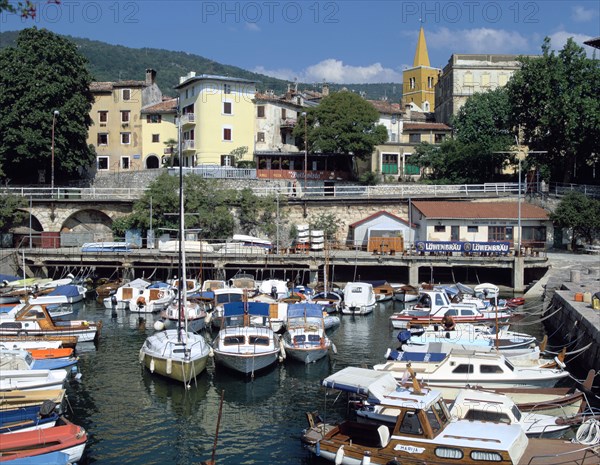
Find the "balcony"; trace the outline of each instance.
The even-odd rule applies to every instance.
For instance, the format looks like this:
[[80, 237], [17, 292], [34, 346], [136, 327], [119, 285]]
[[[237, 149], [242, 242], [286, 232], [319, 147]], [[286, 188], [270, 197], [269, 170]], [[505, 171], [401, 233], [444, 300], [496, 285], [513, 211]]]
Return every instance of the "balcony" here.
[[194, 150], [195, 148], [195, 141], [193, 140], [184, 140], [182, 143], [182, 149], [183, 151], [187, 151]]
[[190, 125], [195, 124], [195, 114], [193, 113], [186, 113], [182, 115], [181, 116], [181, 122], [182, 126]]
[[281, 119], [280, 127], [283, 128], [294, 128], [296, 124], [296, 119], [287, 118], [285, 119]]

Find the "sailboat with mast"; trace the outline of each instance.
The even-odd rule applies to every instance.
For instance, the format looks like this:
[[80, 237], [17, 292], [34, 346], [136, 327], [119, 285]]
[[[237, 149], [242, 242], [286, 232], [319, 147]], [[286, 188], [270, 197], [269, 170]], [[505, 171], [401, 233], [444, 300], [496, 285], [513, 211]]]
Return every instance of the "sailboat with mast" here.
[[[179, 316], [176, 328], [158, 332], [148, 337], [140, 350], [140, 362], [153, 373], [182, 382], [187, 387], [191, 386], [189, 382], [205, 370], [209, 356], [212, 350], [202, 335], [196, 334], [188, 328], [186, 305], [187, 299], [187, 290], [185, 284], [185, 279], [178, 279], [178, 300]], [[179, 256], [180, 277], [186, 277], [185, 249], [182, 245], [185, 236], [184, 189], [182, 163], [180, 159], [179, 168]], [[178, 140], [179, 152], [181, 155], [181, 125], [179, 119], [178, 132]]]

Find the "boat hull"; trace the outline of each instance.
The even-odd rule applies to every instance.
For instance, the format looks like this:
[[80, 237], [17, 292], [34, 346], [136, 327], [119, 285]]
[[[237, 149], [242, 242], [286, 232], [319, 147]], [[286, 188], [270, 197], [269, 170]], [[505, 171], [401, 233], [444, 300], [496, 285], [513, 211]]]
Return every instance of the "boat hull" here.
[[169, 363], [169, 359], [156, 357], [148, 354], [143, 354], [143, 364], [151, 373], [160, 375], [167, 378], [186, 383], [193, 379], [205, 370], [207, 364], [208, 356], [187, 361], [172, 359]]
[[327, 356], [328, 354], [329, 347], [305, 348], [292, 348], [286, 345], [285, 348], [286, 356], [292, 359], [306, 364], [315, 362]]
[[259, 371], [267, 369], [276, 363], [280, 350], [277, 349], [269, 352], [253, 353], [235, 353], [221, 352], [217, 350], [214, 351], [215, 357], [215, 362], [229, 369], [246, 375], [250, 375]]

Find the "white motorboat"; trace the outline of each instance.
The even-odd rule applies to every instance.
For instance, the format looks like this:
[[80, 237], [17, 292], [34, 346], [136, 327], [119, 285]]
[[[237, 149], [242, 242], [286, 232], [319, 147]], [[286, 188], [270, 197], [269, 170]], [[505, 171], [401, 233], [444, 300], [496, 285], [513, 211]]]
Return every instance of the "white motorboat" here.
[[54, 370], [14, 370], [2, 369], [0, 372], [0, 391], [15, 390], [38, 390], [63, 389], [69, 371], [64, 369]]
[[461, 419], [495, 422], [520, 425], [528, 437], [536, 437], [558, 438], [562, 436], [570, 429], [571, 425], [567, 422], [561, 421], [560, 417], [530, 412], [521, 412], [512, 399], [505, 395], [470, 389], [464, 389], [459, 392], [450, 409], [451, 414]]
[[500, 293], [499, 287], [493, 284], [489, 283], [482, 283], [477, 285], [473, 288], [476, 296], [481, 296], [487, 299], [493, 300], [498, 298]]
[[343, 296], [337, 292], [331, 291], [324, 291], [315, 294], [310, 297], [310, 302], [316, 303], [324, 307], [325, 310], [329, 313], [335, 313], [340, 312], [343, 304]]
[[419, 290], [415, 287], [407, 284], [395, 283], [390, 283], [394, 291], [393, 300], [406, 303], [416, 301], [419, 296]]
[[290, 297], [290, 289], [287, 281], [273, 279], [262, 281], [259, 285], [258, 290], [259, 294], [267, 295], [271, 297], [275, 300], [281, 300]]
[[156, 283], [144, 289], [139, 291], [138, 295], [133, 297], [129, 302], [129, 311], [136, 313], [155, 313], [163, 310], [175, 299], [176, 295], [174, 289], [165, 283]]
[[45, 294], [36, 296], [29, 298], [28, 302], [32, 304], [71, 304], [81, 302], [85, 297], [87, 290], [84, 286], [78, 285], [68, 284], [56, 287], [51, 291]]
[[397, 379], [402, 380], [406, 375], [409, 364], [415, 372], [417, 379], [433, 387], [443, 388], [445, 386], [452, 387], [470, 385], [475, 385], [490, 388], [519, 387], [552, 387], [561, 379], [569, 376], [568, 372], [563, 369], [564, 364], [561, 362], [557, 368], [541, 367], [537, 360], [517, 365], [503, 355], [495, 353], [470, 352], [470, 351], [461, 352], [455, 351], [445, 355], [441, 360], [434, 362], [426, 362], [391, 361], [373, 366], [375, 370], [392, 373]]
[[348, 282], [344, 288], [344, 300], [342, 308], [342, 314], [363, 315], [371, 313], [374, 309], [376, 305], [376, 298], [374, 293], [372, 284], [361, 282]]
[[205, 328], [207, 324], [210, 320], [209, 315], [213, 315], [206, 311], [208, 305], [204, 302], [196, 302], [187, 300], [183, 310], [184, 314], [181, 313], [179, 299], [175, 299], [161, 314], [161, 320], [167, 329], [177, 327], [179, 320], [183, 319], [188, 321], [183, 323], [188, 325], [187, 326], [188, 331], [194, 332], [198, 332]]
[[311, 363], [325, 357], [333, 346], [331, 340], [325, 335], [325, 326], [322, 307], [318, 304], [304, 303], [288, 304], [287, 313], [286, 332], [283, 337], [283, 344], [286, 354], [291, 358], [304, 363]]
[[103, 323], [100, 321], [96, 323], [83, 320], [62, 320], [54, 319], [49, 312], [46, 305], [42, 304], [20, 304], [10, 311], [9, 313], [0, 315], [0, 336], [18, 335], [21, 336], [77, 336], [77, 342], [87, 342], [95, 340], [99, 335]]
[[128, 309], [130, 300], [139, 295], [140, 291], [150, 286], [150, 282], [141, 278], [138, 278], [118, 288], [114, 295], [112, 295], [103, 299], [104, 307], [110, 309], [114, 307], [119, 310]]
[[393, 327], [397, 329], [403, 329], [408, 326], [421, 325], [428, 325], [434, 323], [441, 323], [444, 316], [450, 315], [456, 323], [483, 323], [487, 324], [506, 323], [513, 317], [512, 313], [506, 308], [501, 308], [491, 307], [484, 310], [478, 309], [476, 304], [457, 304], [451, 302], [446, 292], [438, 289], [433, 289], [429, 290], [421, 290], [419, 298], [415, 304], [409, 308], [393, 314], [389, 317]]
[[240, 288], [232, 288], [224, 287], [222, 288], [214, 288], [212, 291], [214, 295], [213, 308], [211, 323], [214, 327], [218, 328], [222, 321], [223, 313], [223, 306], [228, 303], [235, 302], [242, 302], [246, 291]]
[[214, 354], [216, 363], [245, 375], [252, 375], [275, 364], [279, 357], [284, 358], [284, 353], [281, 348], [280, 339], [270, 326], [269, 309], [269, 304], [258, 302], [232, 302], [224, 305], [224, 310], [220, 330], [213, 343]]

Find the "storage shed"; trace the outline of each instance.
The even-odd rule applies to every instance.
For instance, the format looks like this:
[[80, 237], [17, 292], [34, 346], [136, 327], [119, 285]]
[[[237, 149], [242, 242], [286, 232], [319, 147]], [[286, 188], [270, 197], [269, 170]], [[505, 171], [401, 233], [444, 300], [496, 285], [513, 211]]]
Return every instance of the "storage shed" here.
[[380, 211], [354, 223], [349, 226], [349, 245], [355, 248], [360, 248], [383, 253], [395, 253], [402, 252], [407, 245], [413, 241], [414, 235], [414, 230], [408, 222], [401, 218], [393, 214], [386, 211]]

